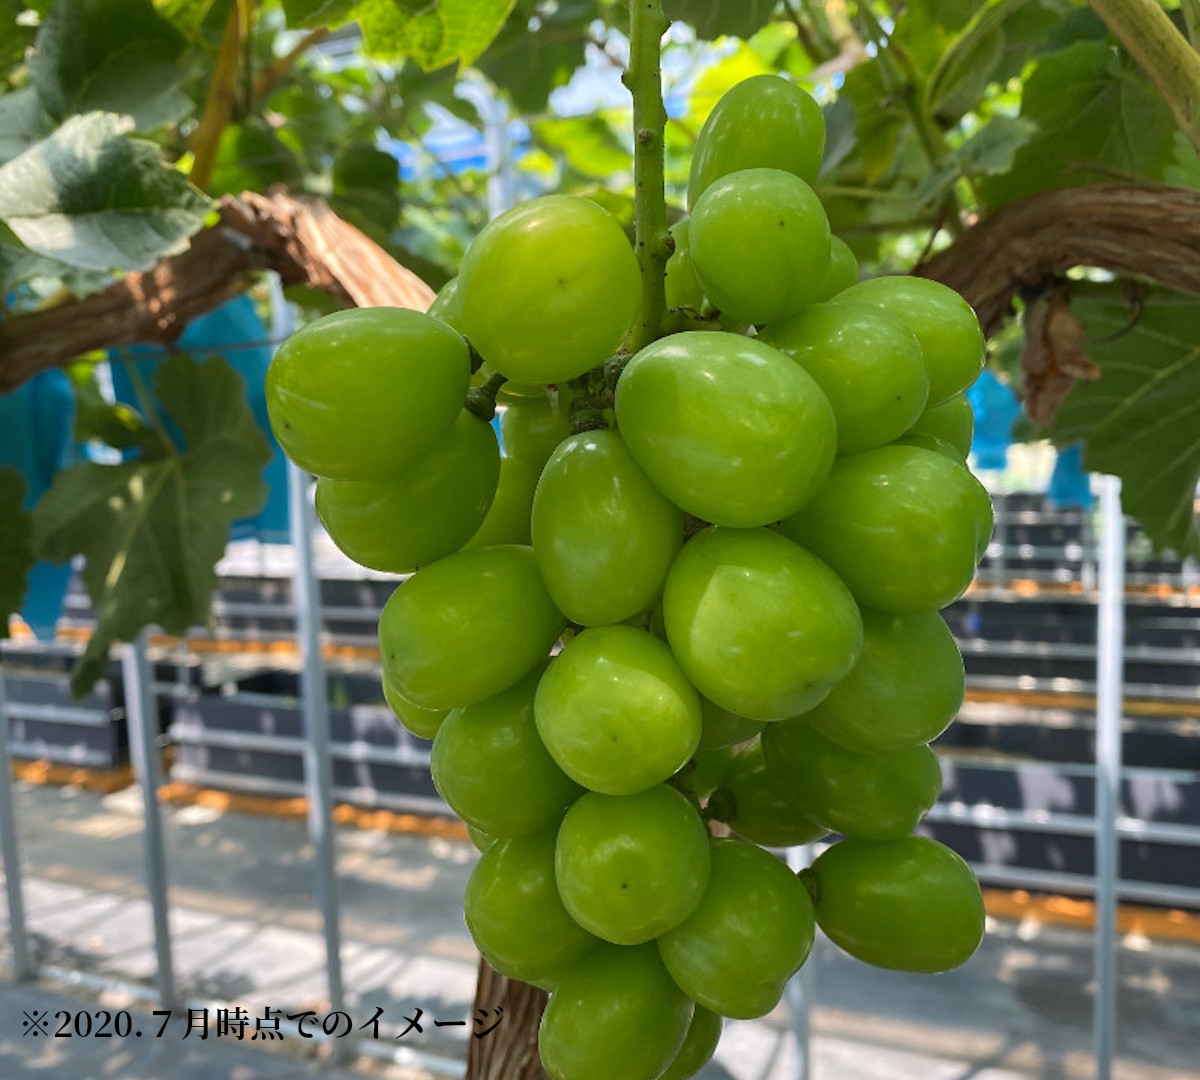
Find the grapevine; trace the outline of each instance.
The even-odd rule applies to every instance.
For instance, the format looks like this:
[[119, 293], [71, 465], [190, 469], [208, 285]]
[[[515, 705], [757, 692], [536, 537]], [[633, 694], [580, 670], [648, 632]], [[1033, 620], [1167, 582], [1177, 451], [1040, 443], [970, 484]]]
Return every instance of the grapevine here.
[[[946, 971], [970, 958], [983, 936], [983, 898], [969, 867], [948, 848], [912, 833], [940, 793], [940, 773], [929, 744], [952, 720], [963, 698], [963, 661], [938, 611], [966, 590], [992, 530], [991, 501], [966, 466], [971, 416], [961, 396], [983, 367], [983, 338], [971, 307], [944, 285], [902, 277], [863, 281], [812, 188], [825, 143], [822, 112], [804, 91], [780, 76], [755, 76], [726, 93], [699, 134], [688, 192], [690, 215], [667, 232], [659, 42], [668, 25], [659, 0], [633, 0], [629, 85], [634, 103], [636, 233], [633, 246], [608, 212], [587, 199], [551, 194], [514, 207], [484, 228], [429, 314], [381, 308], [341, 313], [306, 326], [279, 349], [268, 384], [272, 427], [291, 458], [318, 475], [317, 511], [334, 541], [354, 560], [405, 575], [379, 619], [385, 693], [402, 724], [433, 741], [432, 778], [482, 851], [465, 894], [465, 920], [481, 953], [499, 972], [550, 991], [538, 1038], [543, 1065], [554, 1080], [684, 1080], [713, 1055], [724, 1018], [766, 1014], [810, 953], [817, 925], [841, 948], [869, 964], [909, 971]], [[831, 838], [841, 837], [796, 875], [773, 849]], [[504, 457], [486, 418], [499, 403]]]

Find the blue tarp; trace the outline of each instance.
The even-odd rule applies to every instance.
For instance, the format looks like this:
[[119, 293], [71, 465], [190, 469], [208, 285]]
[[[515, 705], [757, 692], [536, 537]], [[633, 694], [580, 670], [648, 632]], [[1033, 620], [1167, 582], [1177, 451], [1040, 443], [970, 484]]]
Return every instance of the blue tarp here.
[[980, 470], [1003, 470], [1007, 464], [1007, 451], [1012, 442], [1012, 429], [1021, 412], [1021, 406], [1010, 386], [985, 368], [974, 385], [965, 392], [975, 416], [974, 436], [971, 449], [975, 460], [975, 467]]
[[[269, 487], [268, 501], [258, 515], [234, 523], [232, 539], [254, 538], [261, 541], [283, 543], [289, 541], [286, 459], [270, 431], [264, 393], [265, 377], [272, 353], [269, 331], [259, 316], [251, 299], [244, 294], [190, 323], [176, 344], [177, 351], [190, 352], [201, 358], [215, 353], [222, 356], [245, 379], [249, 403], [259, 425], [271, 441], [273, 456], [263, 475]], [[167, 354], [160, 346], [136, 345], [111, 353], [114, 390], [118, 400], [140, 409], [134, 382], [127, 367], [134, 364], [144, 385], [152, 388], [155, 369]], [[180, 439], [179, 434], [164, 416], [164, 423], [173, 438]]]
[[1055, 466], [1047, 490], [1047, 500], [1059, 509], [1072, 508], [1090, 509], [1096, 499], [1091, 490], [1089, 474], [1082, 467], [1082, 445], [1077, 443], [1059, 451]]
[[[74, 431], [74, 397], [68, 376], [62, 370], [50, 370], [41, 373], [10, 393], [0, 396], [0, 466], [15, 466], [26, 482], [25, 507], [32, 507], [53, 481], [55, 474], [72, 463], [75, 456]], [[35, 564], [31, 572], [21, 617], [39, 638], [53, 638], [73, 572], [70, 563], [58, 565], [43, 561]]]

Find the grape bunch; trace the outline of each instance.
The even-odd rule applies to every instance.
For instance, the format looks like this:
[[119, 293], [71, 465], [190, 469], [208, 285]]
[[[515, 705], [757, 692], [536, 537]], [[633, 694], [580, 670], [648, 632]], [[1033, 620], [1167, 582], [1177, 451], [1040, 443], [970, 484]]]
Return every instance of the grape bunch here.
[[[993, 527], [989, 497], [965, 465], [973, 421], [962, 393], [980, 373], [985, 347], [974, 312], [954, 291], [919, 277], [860, 281], [853, 253], [831, 231], [812, 184], [824, 150], [823, 113], [808, 95], [783, 78], [762, 75], [733, 87], [715, 107], [696, 144], [688, 192], [690, 214], [673, 227], [665, 280], [668, 331], [628, 355], [643, 290], [639, 263], [621, 225], [594, 201], [553, 194], [502, 214], [482, 231], [429, 314], [397, 309], [348, 310], [310, 323], [281, 347], [267, 377], [271, 422], [287, 454], [317, 476], [316, 510], [336, 544], [365, 567], [409, 575], [386, 603], [379, 625], [386, 698], [409, 730], [433, 740], [432, 777], [483, 851], [465, 892], [465, 920], [483, 956], [501, 973], [551, 991], [538, 1036], [543, 1063], [554, 1080], [683, 1080], [712, 1056], [724, 1017], [751, 1018], [770, 1012], [812, 948], [815, 925], [850, 955], [885, 968], [934, 973], [962, 964], [980, 944], [984, 918], [980, 889], [966, 864], [948, 848], [912, 832], [939, 795], [941, 776], [929, 743], [953, 720], [965, 688], [961, 655], [939, 611], [966, 590]], [[797, 876], [773, 850], [830, 837], [841, 837]], [[498, 400], [505, 457], [488, 421]]]

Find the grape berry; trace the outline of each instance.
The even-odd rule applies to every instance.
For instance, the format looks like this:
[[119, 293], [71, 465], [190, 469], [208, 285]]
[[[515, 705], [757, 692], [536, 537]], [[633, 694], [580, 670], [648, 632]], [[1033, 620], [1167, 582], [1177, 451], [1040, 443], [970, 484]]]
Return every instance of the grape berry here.
[[[464, 898], [467, 924], [482, 954], [498, 971], [552, 991], [538, 1037], [543, 1063], [554, 1080], [685, 1080], [713, 1054], [723, 1016], [750, 1018], [770, 1011], [811, 950], [816, 924], [851, 955], [884, 968], [940, 972], [969, 959], [984, 932], [981, 892], [967, 865], [946, 847], [911, 833], [940, 792], [938, 764], [927, 745], [952, 720], [964, 693], [961, 657], [938, 610], [966, 590], [992, 530], [991, 501], [964, 464], [972, 432], [963, 393], [982, 369], [984, 343], [974, 313], [955, 292], [928, 280], [883, 277], [859, 283], [853, 252], [835, 236], [811, 187], [825, 144], [821, 111], [806, 94], [782, 78], [763, 75], [730, 90], [700, 134], [688, 193], [693, 215], [675, 226], [666, 283], [672, 332], [628, 357], [620, 350], [638, 312], [639, 267], [620, 225], [594, 202], [561, 194], [530, 200], [487, 225], [429, 314], [387, 309], [342, 312], [307, 325], [280, 348], [267, 381], [271, 421], [287, 454], [318, 477], [318, 512], [335, 543], [364, 566], [407, 574], [380, 615], [385, 694], [401, 722], [433, 743], [433, 780], [483, 851]], [[770, 848], [826, 838], [843, 836], [797, 876]], [[503, 405], [503, 460], [485, 414], [498, 392]], [[469, 343], [483, 363], [468, 397]]]

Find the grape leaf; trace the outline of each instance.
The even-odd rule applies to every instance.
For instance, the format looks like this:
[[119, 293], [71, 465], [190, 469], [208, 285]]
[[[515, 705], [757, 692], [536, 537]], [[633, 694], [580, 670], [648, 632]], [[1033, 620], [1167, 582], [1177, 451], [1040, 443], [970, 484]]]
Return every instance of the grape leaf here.
[[1112, 180], [1114, 174], [1160, 179], [1173, 158], [1175, 123], [1169, 107], [1141, 75], [1132, 61], [1114, 51], [1106, 41], [1082, 41], [1043, 58], [1025, 84], [1020, 117], [1037, 125], [1040, 132], [1017, 152], [1011, 169], [1005, 175], [990, 177], [979, 186], [983, 198], [990, 208], [1050, 188]]
[[215, 0], [153, 0], [155, 7], [161, 15], [186, 34], [195, 35], [203, 25], [213, 6]]
[[[544, 112], [552, 90], [567, 83], [576, 69], [584, 64], [590, 22], [597, 16], [591, 4], [562, 4], [544, 16], [538, 14], [537, 5], [529, 0], [519, 0], [493, 43], [479, 60], [478, 66], [484, 74], [507, 93], [518, 110], [526, 115]], [[531, 30], [531, 20], [536, 16], [538, 20]]]
[[60, 121], [75, 113], [106, 111], [133, 117], [136, 130], [149, 131], [182, 118], [191, 109], [191, 102], [177, 88], [187, 73], [180, 62], [187, 41], [171, 22], [159, 15], [150, 0], [75, 0], [69, 3], [54, 3], [37, 34], [35, 53], [29, 61], [29, 80], [47, 112]]
[[1183, 555], [1200, 555], [1200, 536], [1195, 509], [1196, 489], [1200, 476], [1200, 303], [1174, 295], [1155, 294], [1145, 300], [1141, 315], [1131, 328], [1132, 312], [1122, 299], [1078, 298], [1070, 310], [1085, 326], [1084, 350], [1102, 369], [1099, 380], [1077, 383], [1061, 406], [1053, 437], [1062, 446], [1083, 438], [1085, 468], [1119, 476], [1123, 482], [1123, 504], [1127, 513], [1139, 519], [1155, 544]]
[[22, 506], [26, 486], [19, 472], [14, 468], [0, 468], [0, 640], [8, 636], [9, 617], [20, 610], [25, 596], [28, 574], [35, 560], [32, 544], [33, 525], [32, 516]]
[[750, 37], [768, 22], [778, 0], [664, 0], [663, 11], [670, 20], [685, 22], [695, 30], [698, 37], [705, 40], [711, 40], [724, 35], [729, 35], [745, 39]]
[[282, 4], [288, 28], [305, 28], [336, 27], [353, 17], [352, 12], [359, 0], [283, 0]]
[[381, 243], [387, 244], [399, 218], [401, 206], [398, 164], [393, 156], [368, 144], [351, 144], [340, 152], [333, 165], [331, 204], [339, 215]]
[[33, 513], [35, 545], [39, 555], [59, 563], [81, 553], [86, 561], [82, 575], [97, 617], [94, 632], [72, 675], [72, 690], [79, 697], [102, 675], [110, 643], [131, 640], [147, 625], [161, 625], [168, 633], [179, 634], [206, 617], [216, 580], [215, 565], [224, 552], [232, 522], [260, 510], [268, 492], [261, 472], [271, 458], [271, 450], [247, 403], [243, 379], [223, 360], [215, 357], [202, 363], [178, 353], [159, 366], [155, 383], [161, 405], [183, 435], [185, 448], [163, 445], [163, 454], [115, 465], [81, 463], [60, 473]]
[[909, 0], [897, 17], [891, 38], [900, 45], [921, 72], [930, 73], [944, 60], [957, 36], [982, 6], [978, 0]]
[[48, 133], [52, 127], [34, 90], [27, 86], [3, 94], [0, 98], [0, 164], [5, 163], [31, 147]]
[[976, 104], [1005, 54], [1004, 22], [1031, 0], [988, 0], [951, 41], [937, 63], [926, 85], [926, 100], [931, 113], [953, 119], [962, 115]]
[[632, 157], [622, 144], [608, 122], [600, 115], [546, 119], [533, 125], [533, 132], [540, 143], [562, 156], [570, 167], [585, 176], [603, 178], [632, 169]]
[[225, 126], [221, 132], [208, 189], [214, 197], [227, 193], [238, 194], [246, 190], [265, 191], [275, 184], [300, 186], [301, 170], [291, 149], [284, 144], [266, 122], [256, 117], [248, 117], [244, 122]]
[[973, 174], [998, 174], [1010, 169], [1017, 151], [1036, 135], [1037, 129], [1031, 121], [1018, 117], [996, 115], [976, 133], [956, 149], [955, 154], [964, 171]]
[[162, 256], [183, 249], [189, 237], [200, 227], [210, 206], [209, 200], [192, 186], [181, 173], [162, 164], [156, 144], [126, 137], [130, 122], [108, 113], [94, 113], [69, 119], [56, 132], [0, 168], [0, 219], [33, 251], [86, 269], [147, 270]]
[[482, 55], [500, 30], [514, 5], [515, 0], [366, 0], [354, 12], [363, 32], [366, 50], [369, 55], [382, 59], [410, 57], [426, 70], [433, 70], [455, 62], [468, 65]]

